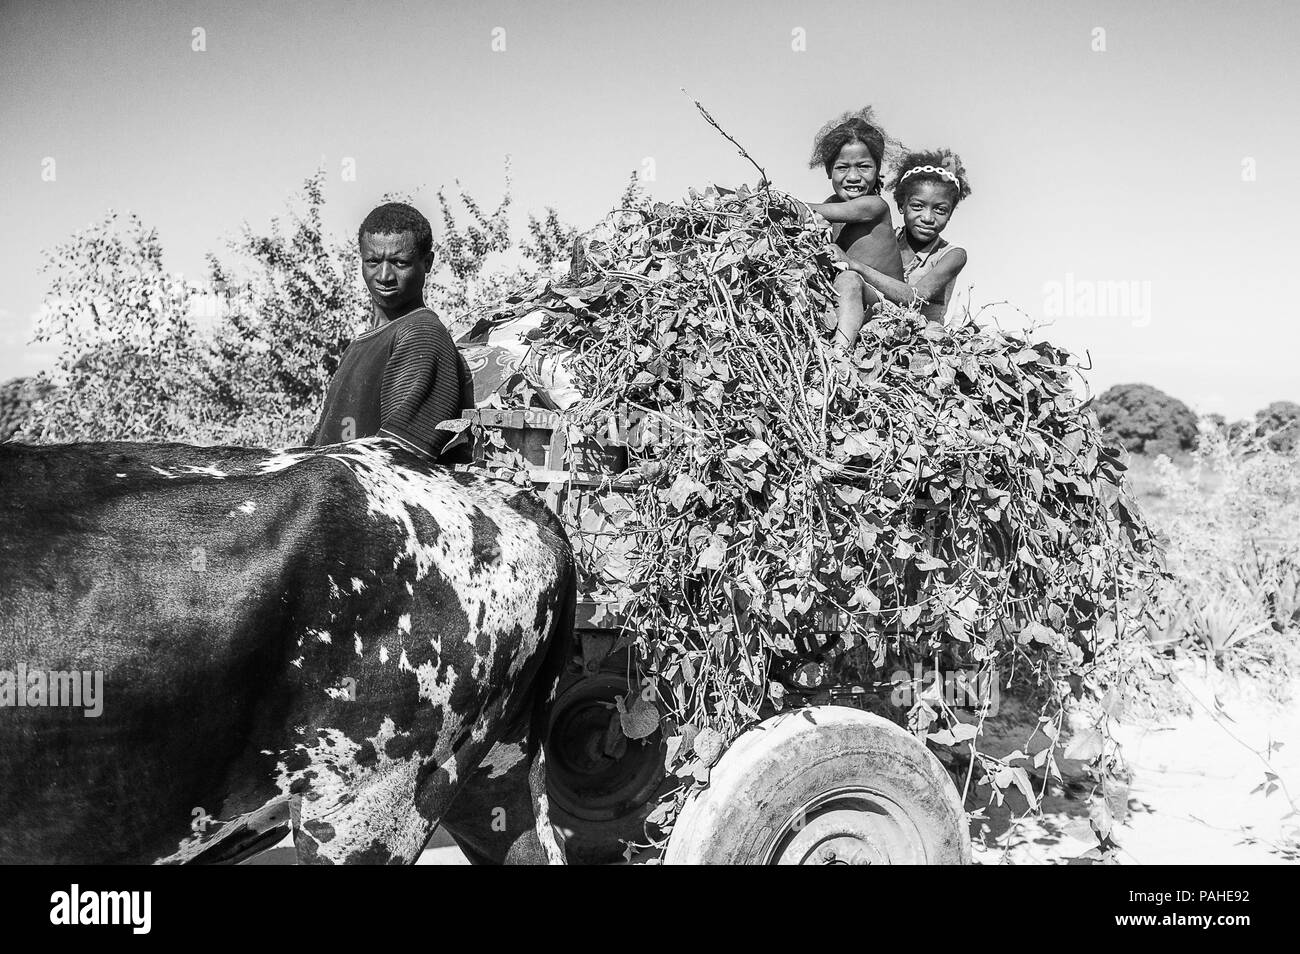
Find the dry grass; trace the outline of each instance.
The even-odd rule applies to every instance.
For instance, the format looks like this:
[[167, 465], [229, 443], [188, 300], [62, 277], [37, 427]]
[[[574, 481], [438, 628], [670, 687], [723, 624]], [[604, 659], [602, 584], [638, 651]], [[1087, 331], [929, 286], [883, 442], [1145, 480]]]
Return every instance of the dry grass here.
[[1174, 460], [1136, 456], [1130, 461], [1129, 486], [1167, 551], [1171, 579], [1148, 614], [1147, 633], [1157, 651], [1202, 656], [1219, 668], [1280, 685], [1289, 683], [1300, 626], [1300, 468], [1295, 454], [1278, 453], [1251, 439], [1230, 440], [1217, 433], [1204, 433], [1200, 449]]

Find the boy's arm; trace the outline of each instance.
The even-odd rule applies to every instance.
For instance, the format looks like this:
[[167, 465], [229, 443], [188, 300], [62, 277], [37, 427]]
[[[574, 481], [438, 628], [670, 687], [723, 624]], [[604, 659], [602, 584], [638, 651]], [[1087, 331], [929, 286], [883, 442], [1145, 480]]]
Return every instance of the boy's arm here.
[[944, 287], [961, 272], [967, 262], [967, 251], [962, 248], [954, 248], [943, 256], [936, 266], [912, 286], [917, 293], [928, 301], [933, 297], [941, 295]]
[[870, 266], [844, 256], [842, 260], [848, 270], [854, 271], [888, 300], [896, 304], [905, 305], [913, 300], [913, 289], [905, 282], [889, 276]]
[[865, 196], [842, 202], [808, 203], [808, 208], [821, 215], [830, 223], [855, 223], [872, 224], [889, 217], [889, 209], [885, 201], [877, 196]]
[[966, 248], [955, 248], [940, 260], [933, 271], [927, 273], [913, 285], [901, 281], [847, 256], [840, 257], [847, 268], [859, 274], [866, 283], [895, 304], [909, 304], [914, 295], [929, 302], [931, 295], [938, 295], [966, 266]]
[[941, 293], [946, 284], [963, 269], [967, 261], [966, 251], [961, 248], [956, 248], [943, 256], [938, 265], [914, 284], [895, 279], [869, 266], [845, 257], [843, 260], [848, 268], [856, 272], [868, 283], [892, 302], [904, 306], [910, 304], [915, 296], [927, 301]]

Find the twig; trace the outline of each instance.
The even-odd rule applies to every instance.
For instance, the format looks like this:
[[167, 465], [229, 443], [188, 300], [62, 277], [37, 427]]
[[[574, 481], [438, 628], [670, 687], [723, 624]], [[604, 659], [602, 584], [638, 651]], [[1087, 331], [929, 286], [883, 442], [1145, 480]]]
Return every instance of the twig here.
[[690, 96], [685, 88], [681, 86], [681, 91], [690, 99], [706, 121], [737, 148], [741, 156], [754, 166], [759, 173], [761, 178], [758, 188], [767, 191], [770, 186], [765, 171], [739, 142], [731, 135], [724, 130], [720, 125], [702, 105], [699, 101]]

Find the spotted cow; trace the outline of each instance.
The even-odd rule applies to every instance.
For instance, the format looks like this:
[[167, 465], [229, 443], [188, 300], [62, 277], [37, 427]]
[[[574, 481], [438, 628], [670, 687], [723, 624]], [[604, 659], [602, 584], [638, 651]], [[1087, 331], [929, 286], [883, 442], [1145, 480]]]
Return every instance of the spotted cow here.
[[[563, 852], [546, 815], [541, 727], [572, 638], [575, 578], [572, 553], [559, 523], [528, 489], [431, 465], [384, 439], [367, 439], [329, 447], [275, 451], [168, 444], [0, 445], [0, 863], [230, 862], [242, 860], [291, 833], [301, 863], [413, 863], [440, 822], [475, 862], [563, 861]], [[95, 678], [103, 678], [97, 703], [89, 704]], [[86, 697], [68, 696], [83, 680]]]

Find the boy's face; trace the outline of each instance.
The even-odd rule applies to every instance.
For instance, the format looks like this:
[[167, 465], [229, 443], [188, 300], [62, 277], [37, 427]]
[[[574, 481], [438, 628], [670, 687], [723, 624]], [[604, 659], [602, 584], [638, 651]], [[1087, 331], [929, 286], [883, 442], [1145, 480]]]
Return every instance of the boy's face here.
[[941, 233], [947, 225], [953, 210], [952, 191], [944, 185], [931, 181], [922, 181], [913, 188], [901, 212], [908, 232], [922, 242], [930, 242]]
[[363, 233], [360, 243], [361, 266], [364, 280], [373, 301], [389, 317], [399, 317], [423, 304], [423, 289], [427, 273], [432, 267], [433, 255], [420, 256], [414, 232], [389, 234]]
[[830, 171], [830, 177], [835, 195], [842, 200], [848, 200], [872, 194], [879, 175], [879, 169], [867, 146], [859, 142], [851, 142], [842, 147]]

